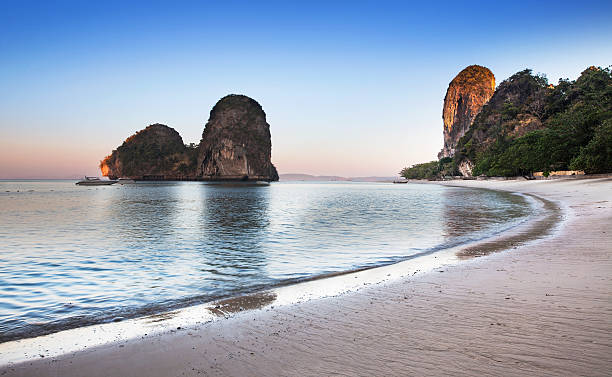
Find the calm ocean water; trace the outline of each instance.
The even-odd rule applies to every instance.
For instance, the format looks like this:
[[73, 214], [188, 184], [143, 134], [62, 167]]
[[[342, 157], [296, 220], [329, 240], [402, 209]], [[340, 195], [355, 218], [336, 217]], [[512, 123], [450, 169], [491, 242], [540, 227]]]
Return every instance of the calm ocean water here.
[[0, 341], [46, 333], [66, 328], [157, 312], [165, 309], [209, 301], [215, 298], [258, 289], [290, 280], [297, 280], [327, 273], [385, 264], [486, 236], [509, 227], [527, 216], [530, 208], [522, 196], [489, 191], [415, 184], [347, 183], [274, 183], [268, 186], [207, 184], [195, 182], [149, 183], [102, 187], [79, 187], [72, 181], [0, 181]]

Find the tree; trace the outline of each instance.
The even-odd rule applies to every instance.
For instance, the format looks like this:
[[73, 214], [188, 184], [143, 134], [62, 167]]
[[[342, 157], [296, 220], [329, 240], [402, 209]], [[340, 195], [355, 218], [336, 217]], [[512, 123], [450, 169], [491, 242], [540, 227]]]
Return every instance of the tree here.
[[573, 170], [584, 170], [587, 174], [612, 172], [612, 119], [608, 119], [601, 124], [595, 131], [595, 135], [586, 146], [580, 149], [580, 153], [571, 161], [570, 168]]

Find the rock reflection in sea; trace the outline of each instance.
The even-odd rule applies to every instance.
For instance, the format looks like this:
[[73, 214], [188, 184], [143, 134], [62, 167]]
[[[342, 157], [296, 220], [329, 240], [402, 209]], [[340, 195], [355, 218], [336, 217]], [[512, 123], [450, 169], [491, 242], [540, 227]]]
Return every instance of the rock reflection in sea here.
[[272, 286], [338, 272], [387, 264], [487, 235], [505, 228], [530, 213], [523, 197], [489, 191], [415, 184], [398, 185], [374, 183], [274, 183], [270, 185], [236, 184], [209, 184], [198, 182], [139, 183], [121, 186], [86, 188], [75, 186], [73, 181], [17, 182], [1, 181], [0, 186], [0, 297], [0, 341], [52, 332], [71, 327], [157, 313], [188, 305], [203, 303], [260, 291]]

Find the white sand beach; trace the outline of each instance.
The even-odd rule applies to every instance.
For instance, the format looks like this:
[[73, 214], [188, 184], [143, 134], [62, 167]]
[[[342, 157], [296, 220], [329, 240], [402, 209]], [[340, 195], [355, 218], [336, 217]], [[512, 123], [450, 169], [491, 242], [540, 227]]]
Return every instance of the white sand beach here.
[[0, 366], [0, 376], [309, 376], [332, 375], [360, 376], [405, 375], [496, 375], [513, 376], [536, 375], [574, 375], [603, 376], [612, 374], [612, 178], [525, 181], [453, 181], [440, 184], [464, 185], [533, 194], [551, 201], [561, 207], [564, 219], [553, 234], [543, 239], [526, 243], [508, 243], [505, 250], [387, 283], [369, 285], [355, 292], [288, 305], [246, 311], [212, 322], [146, 337], [111, 343], [90, 349]]

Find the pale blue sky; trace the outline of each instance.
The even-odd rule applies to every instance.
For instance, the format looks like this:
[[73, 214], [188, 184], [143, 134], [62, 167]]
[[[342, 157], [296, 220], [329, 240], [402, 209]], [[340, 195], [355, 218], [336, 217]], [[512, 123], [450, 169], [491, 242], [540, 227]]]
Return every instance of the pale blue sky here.
[[498, 83], [524, 67], [546, 74], [553, 84], [561, 77], [575, 78], [589, 65], [609, 66], [612, 62], [612, 7], [609, 2], [510, 2], [502, 4], [495, 2], [313, 2], [179, 2], [61, 2], [7, 1], [0, 4], [0, 178], [98, 176], [97, 162], [134, 132], [158, 121], [177, 129], [186, 143], [198, 141], [214, 102], [228, 93], [241, 93], [256, 99], [266, 111], [272, 134], [272, 159], [281, 173], [331, 174], [348, 176], [393, 175], [405, 166], [434, 159], [442, 144], [442, 101], [449, 82], [466, 65], [479, 64], [491, 68]]

